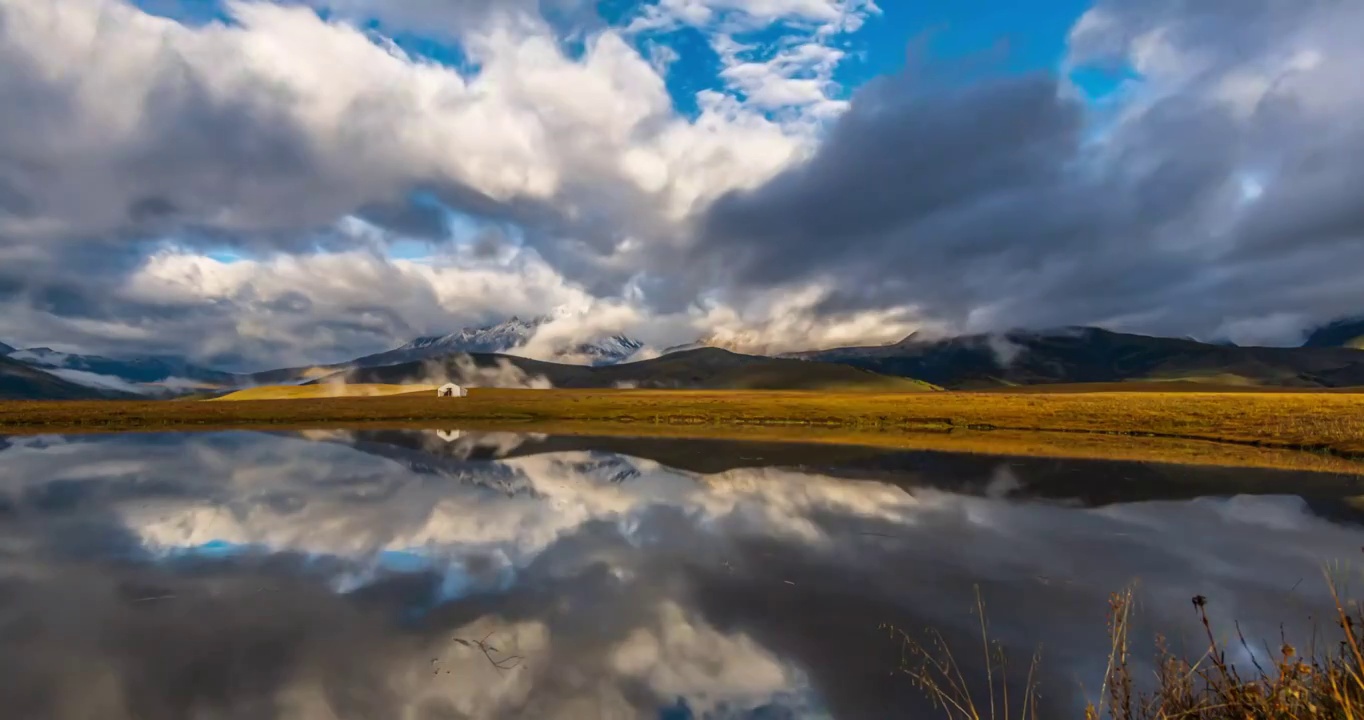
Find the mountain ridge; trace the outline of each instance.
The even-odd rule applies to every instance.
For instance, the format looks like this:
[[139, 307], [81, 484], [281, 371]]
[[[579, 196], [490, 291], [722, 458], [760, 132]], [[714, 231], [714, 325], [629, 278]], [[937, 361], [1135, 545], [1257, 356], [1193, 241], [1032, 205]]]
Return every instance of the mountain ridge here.
[[235, 386], [242, 383], [242, 375], [202, 367], [176, 356], [151, 355], [122, 358], [59, 352], [45, 346], [11, 351], [7, 358], [36, 367], [69, 381], [95, 387], [147, 392], [174, 392], [174, 386], [186, 385]]
[[1343, 318], [1315, 328], [1308, 336], [1301, 347], [1305, 348], [1347, 348], [1359, 350], [1364, 350], [1364, 316], [1358, 316], [1347, 318]]
[[98, 389], [75, 383], [23, 362], [0, 355], [0, 400], [79, 400], [132, 398], [131, 394]]
[[884, 374], [915, 378], [953, 389], [1068, 383], [1116, 383], [1138, 380], [1158, 381], [1189, 380], [1214, 383], [1328, 388], [1364, 385], [1364, 354], [1342, 348], [1304, 348], [1248, 347], [1205, 343], [1197, 340], [1122, 333], [1091, 327], [1073, 327], [1045, 332], [1015, 330], [1004, 333], [962, 336], [938, 340], [917, 340], [914, 334], [894, 345], [840, 348], [791, 354], [800, 359], [843, 363]]
[[393, 384], [416, 383], [438, 384], [447, 380], [478, 387], [630, 388], [791, 390], [808, 389], [854, 389], [861, 388], [906, 391], [929, 391], [938, 389], [914, 379], [891, 377], [842, 364], [744, 355], [714, 348], [702, 348], [635, 362], [600, 366], [569, 365], [500, 354], [464, 354], [393, 365], [349, 369], [307, 383]]

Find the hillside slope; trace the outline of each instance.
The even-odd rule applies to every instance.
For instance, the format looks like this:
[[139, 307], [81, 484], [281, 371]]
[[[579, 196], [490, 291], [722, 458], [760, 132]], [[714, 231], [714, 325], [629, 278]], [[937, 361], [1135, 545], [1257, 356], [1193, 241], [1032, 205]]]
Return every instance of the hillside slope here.
[[0, 356], [0, 400], [71, 400], [132, 397], [124, 394], [98, 390], [68, 381], [22, 362]]
[[968, 336], [936, 341], [919, 341], [913, 336], [897, 344], [879, 347], [844, 348], [793, 355], [804, 359], [847, 364], [888, 375], [912, 377], [946, 387], [961, 389], [1054, 383], [1108, 383], [1135, 380], [1187, 380], [1213, 383], [1291, 387], [1342, 387], [1364, 385], [1364, 354], [1351, 349], [1242, 347], [1210, 344], [1188, 339], [1154, 337], [1113, 332], [1095, 328], [1076, 328], [1049, 333], [1013, 332], [990, 336]]
[[910, 379], [890, 377], [845, 365], [788, 359], [748, 356], [705, 347], [639, 362], [597, 367], [550, 363], [512, 356], [485, 354], [459, 355], [435, 360], [345, 371], [338, 376], [348, 383], [379, 384], [419, 383], [429, 384], [446, 379], [474, 386], [587, 388], [635, 387], [644, 388], [813, 390], [832, 389], [870, 389], [894, 391], [928, 391], [933, 387]]
[[1350, 318], [1336, 321], [1318, 328], [1311, 333], [1304, 344], [1303, 348], [1339, 348], [1364, 349], [1364, 318]]

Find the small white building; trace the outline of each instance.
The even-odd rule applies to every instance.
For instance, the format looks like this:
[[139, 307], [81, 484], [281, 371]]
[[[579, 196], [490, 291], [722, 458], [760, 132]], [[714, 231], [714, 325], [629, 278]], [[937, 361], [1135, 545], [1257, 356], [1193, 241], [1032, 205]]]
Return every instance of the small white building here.
[[467, 397], [467, 389], [459, 385], [452, 383], [446, 383], [438, 388], [438, 396], [442, 398], [463, 397]]

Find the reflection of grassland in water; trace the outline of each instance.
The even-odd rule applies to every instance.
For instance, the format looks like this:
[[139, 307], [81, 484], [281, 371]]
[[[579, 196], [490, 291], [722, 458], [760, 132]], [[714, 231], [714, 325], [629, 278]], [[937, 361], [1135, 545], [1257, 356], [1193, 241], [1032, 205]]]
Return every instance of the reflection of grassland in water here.
[[256, 427], [401, 426], [490, 427], [585, 434], [646, 435], [829, 442], [1010, 454], [1143, 460], [1355, 472], [1364, 471], [1364, 395], [1316, 393], [844, 393], [757, 391], [510, 390], [474, 389], [466, 399], [442, 399], [426, 392], [383, 397], [205, 402], [0, 402], [0, 429], [29, 432], [195, 429]]
[[[1287, 637], [1274, 638], [1274, 649], [1261, 639], [1247, 639], [1238, 628], [1234, 638], [1222, 641], [1214, 634], [1207, 610], [1209, 599], [1199, 595], [1191, 598], [1205, 631], [1204, 644], [1191, 653], [1174, 652], [1165, 638], [1157, 636], [1154, 677], [1138, 676], [1133, 669], [1130, 633], [1134, 600], [1132, 589], [1111, 595], [1108, 622], [1110, 649], [1101, 687], [1095, 689], [1081, 715], [1086, 720], [1337, 720], [1364, 718], [1364, 607], [1342, 598], [1331, 583], [1336, 609], [1328, 621], [1339, 630], [1319, 639], [1314, 633], [1305, 646], [1294, 646]], [[899, 671], [911, 678], [949, 720], [1039, 720], [1039, 696], [1048, 690], [1038, 685], [1040, 650], [1026, 666], [1012, 666], [1002, 646], [990, 639], [984, 603], [977, 595], [980, 636], [976, 647], [983, 670], [970, 677], [941, 635], [930, 632], [926, 642], [905, 631], [886, 626], [902, 648]], [[1229, 651], [1243, 650], [1252, 660], [1241, 666], [1227, 659]], [[1252, 645], [1265, 650], [1266, 661], [1256, 660]]]

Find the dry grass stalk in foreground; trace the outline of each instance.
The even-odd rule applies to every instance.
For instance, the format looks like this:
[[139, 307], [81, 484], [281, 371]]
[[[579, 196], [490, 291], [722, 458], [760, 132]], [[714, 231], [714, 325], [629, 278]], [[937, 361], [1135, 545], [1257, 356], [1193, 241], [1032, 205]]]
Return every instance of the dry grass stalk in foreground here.
[[[1213, 634], [1207, 613], [1207, 599], [1196, 595], [1192, 602], [1205, 630], [1208, 645], [1203, 655], [1191, 661], [1170, 651], [1163, 638], [1157, 638], [1157, 667], [1150, 690], [1137, 689], [1142, 680], [1134, 677], [1130, 663], [1128, 635], [1133, 596], [1131, 590], [1111, 595], [1109, 618], [1111, 648], [1099, 701], [1083, 709], [1084, 720], [1364, 720], [1364, 613], [1357, 602], [1345, 602], [1331, 585], [1341, 637], [1330, 649], [1310, 648], [1305, 656], [1283, 639], [1274, 664], [1267, 668], [1252, 660], [1253, 670], [1238, 667], [1225, 659], [1229, 643], [1219, 642]], [[1036, 678], [1039, 656], [1035, 654], [1026, 678], [1023, 702], [1011, 708], [1007, 686], [1007, 663], [1001, 646], [988, 640], [987, 626], [982, 618], [981, 635], [986, 669], [983, 688], [970, 686], [942, 636], [934, 634], [930, 649], [892, 628], [903, 644], [900, 670], [911, 677], [950, 720], [1036, 720], [1039, 716]], [[1236, 642], [1250, 654], [1249, 645], [1238, 629]], [[984, 605], [977, 596], [977, 608], [983, 616]]]
[[976, 588], [976, 610], [980, 623], [980, 641], [985, 666], [984, 713], [976, 700], [982, 694], [968, 682], [948, 644], [938, 632], [930, 631], [929, 647], [918, 642], [903, 631], [891, 626], [881, 626], [901, 641], [900, 671], [908, 675], [944, 713], [949, 720], [1019, 719], [1032, 720], [1039, 717], [1036, 672], [1040, 663], [1040, 649], [1033, 657], [1029, 665], [1023, 696], [1017, 703], [1017, 715], [1013, 714], [1008, 686], [1008, 659], [1001, 644], [990, 640], [983, 598]]

